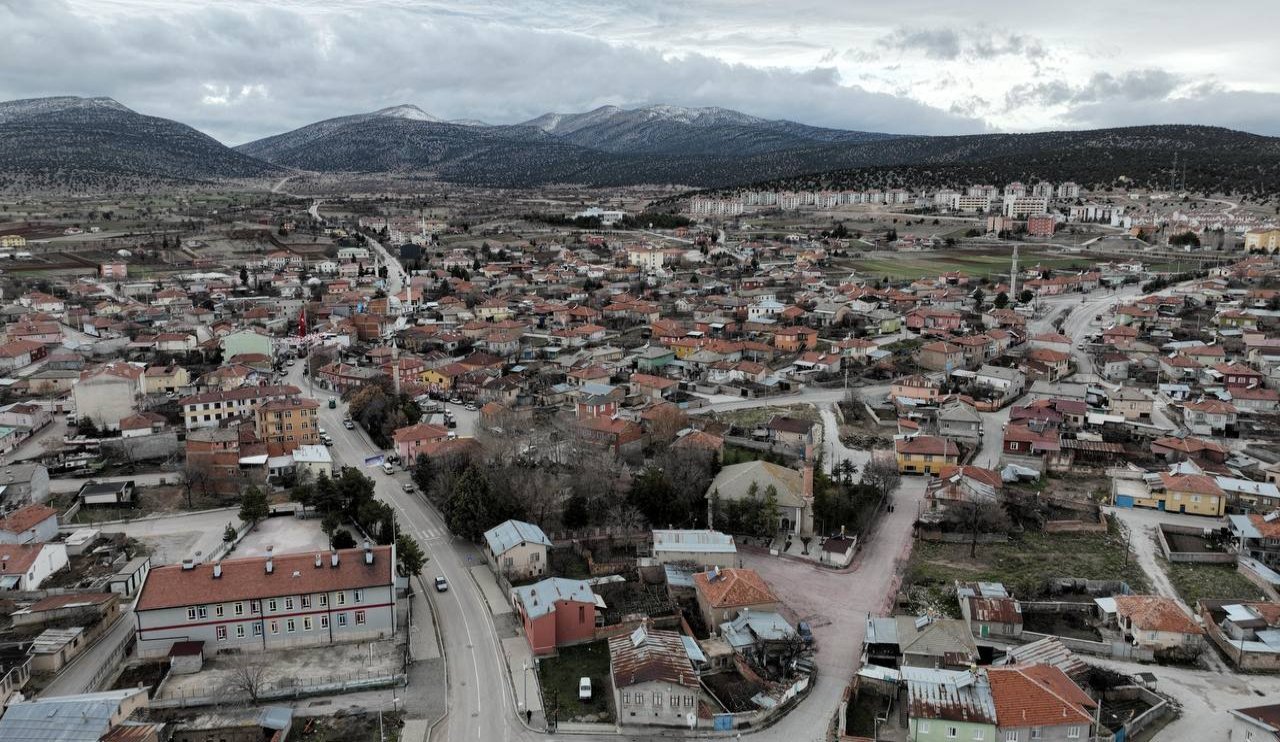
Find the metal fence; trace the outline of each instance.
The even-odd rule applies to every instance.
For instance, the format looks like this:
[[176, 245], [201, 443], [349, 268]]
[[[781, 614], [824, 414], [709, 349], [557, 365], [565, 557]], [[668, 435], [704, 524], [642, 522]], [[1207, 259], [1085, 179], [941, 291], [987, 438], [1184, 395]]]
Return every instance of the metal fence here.
[[150, 702], [151, 708], [178, 708], [230, 704], [244, 704], [272, 700], [294, 699], [308, 696], [337, 694], [389, 687], [405, 684], [407, 676], [402, 672], [386, 673], [353, 672], [308, 679], [285, 678], [274, 682], [262, 682], [251, 694], [247, 688], [228, 687], [231, 683], [214, 689], [206, 686], [196, 689], [160, 687]]

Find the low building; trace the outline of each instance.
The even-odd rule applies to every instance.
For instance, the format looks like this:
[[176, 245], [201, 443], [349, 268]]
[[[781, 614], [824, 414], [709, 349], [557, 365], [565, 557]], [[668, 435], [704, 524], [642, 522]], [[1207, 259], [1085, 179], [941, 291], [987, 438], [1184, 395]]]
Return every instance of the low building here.
[[321, 445], [309, 444], [307, 445], [299, 445], [291, 454], [296, 474], [300, 475], [304, 472], [310, 475], [313, 481], [320, 476], [333, 477], [333, 466], [332, 457], [327, 447]]
[[777, 611], [780, 606], [780, 601], [756, 571], [744, 568], [716, 568], [709, 571], [694, 574], [693, 578], [696, 600], [705, 625], [711, 627], [735, 619], [741, 611]]
[[[34, 698], [10, 704], [0, 719], [0, 739], [9, 742], [95, 742], [102, 740], [112, 741], [111, 732], [120, 727], [134, 712], [147, 706], [149, 691], [145, 688], [129, 688], [94, 693]], [[142, 725], [151, 727], [145, 737], [127, 737], [132, 742], [150, 742], [155, 739], [156, 725]]]
[[1070, 740], [1093, 740], [1099, 705], [1058, 667], [1045, 664], [986, 668], [986, 674], [995, 706], [998, 732], [996, 739], [1006, 742], [1020, 742]]
[[968, 742], [978, 740], [996, 740], [996, 710], [986, 675], [968, 670], [941, 670], [929, 668], [904, 667], [899, 671], [906, 693], [906, 713], [908, 721], [908, 738], [914, 742], [944, 742], [948, 740], [961, 740]]
[[394, 546], [370, 546], [329, 552], [274, 555], [269, 548], [266, 556], [232, 559], [197, 565], [189, 562], [150, 569], [135, 605], [138, 656], [150, 658], [167, 656], [175, 642], [201, 641], [212, 650], [259, 651], [389, 638], [396, 632], [395, 559]]
[[[1280, 739], [1280, 704], [1267, 705], [1228, 710], [1228, 725], [1225, 736], [1228, 741], [1261, 742]], [[1280, 230], [1275, 230], [1275, 234], [1280, 238]]]
[[67, 548], [63, 543], [0, 544], [0, 591], [6, 590], [27, 591], [38, 589], [49, 576], [66, 568], [68, 564]]
[[43, 464], [11, 463], [0, 470], [0, 510], [12, 510], [31, 503], [43, 503], [49, 499], [49, 477], [47, 468]]
[[600, 604], [590, 585], [586, 581], [552, 577], [533, 584], [513, 588], [511, 593], [512, 603], [523, 625], [525, 637], [534, 655], [553, 654], [557, 648], [591, 641], [595, 638], [596, 612]]
[[652, 556], [657, 564], [690, 564], [705, 568], [720, 567], [727, 568], [739, 566], [736, 547], [733, 536], [712, 530], [653, 530], [653, 541]]
[[968, 441], [980, 441], [983, 434], [983, 418], [973, 406], [962, 401], [957, 400], [941, 406], [937, 415], [937, 428], [940, 435], [946, 438], [955, 438]]
[[544, 575], [548, 567], [548, 550], [554, 545], [538, 525], [516, 520], [508, 520], [485, 532], [485, 555], [492, 569], [509, 581], [517, 581]]
[[1177, 601], [1167, 597], [1151, 595], [1122, 595], [1114, 597], [1118, 625], [1128, 641], [1135, 646], [1153, 650], [1159, 655], [1164, 654], [1193, 658], [1204, 648], [1205, 630], [1190, 616], [1184, 611]]
[[925, 435], [916, 435], [895, 439], [895, 453], [899, 472], [906, 474], [936, 474], [945, 466], [954, 466], [958, 463], [959, 450], [955, 443], [945, 438]]
[[131, 506], [135, 499], [135, 485], [132, 480], [111, 482], [96, 482], [91, 480], [82, 485], [78, 493], [78, 497], [85, 506]]
[[963, 618], [969, 622], [972, 635], [977, 639], [997, 639], [1002, 641], [1017, 640], [1022, 634], [1024, 623], [1020, 604], [1010, 596], [1001, 583], [974, 583], [965, 585], [957, 585], [957, 593]]
[[630, 634], [610, 638], [609, 643], [612, 690], [619, 723], [625, 726], [666, 726], [688, 728], [688, 716], [700, 717], [704, 715], [704, 706], [708, 705], [698, 674], [693, 665], [681, 635], [675, 632], [641, 627]]
[[415, 425], [403, 427], [394, 431], [393, 439], [396, 452], [407, 467], [411, 466], [430, 444], [446, 439], [449, 435], [449, 429], [443, 426], [424, 423], [420, 423]]
[[43, 504], [31, 504], [22, 507], [0, 519], [0, 545], [11, 544], [43, 543], [58, 537], [58, 514], [56, 510]]

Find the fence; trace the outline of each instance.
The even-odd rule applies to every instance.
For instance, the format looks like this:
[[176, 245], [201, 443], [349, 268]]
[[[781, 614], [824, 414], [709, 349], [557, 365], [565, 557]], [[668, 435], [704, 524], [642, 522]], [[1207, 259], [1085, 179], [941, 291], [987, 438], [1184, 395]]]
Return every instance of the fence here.
[[[121, 641], [115, 646], [83, 690], [83, 692], [89, 693], [96, 692], [104, 687], [109, 679], [114, 679], [124, 661], [132, 650], [133, 646], [136, 641], [136, 634], [131, 631], [126, 633]], [[123, 617], [117, 620], [129, 620]]]
[[1190, 536], [1202, 539], [1206, 530], [1202, 527], [1177, 525], [1166, 523], [1160, 523], [1157, 528], [1158, 543], [1165, 558], [1172, 562], [1183, 562], [1229, 564], [1235, 564], [1236, 556], [1232, 553], [1224, 551], [1174, 551], [1169, 542], [1169, 535], [1184, 536]]
[[[1109, 739], [1128, 740], [1155, 722], [1174, 711], [1168, 698], [1140, 686], [1120, 686], [1104, 692], [1103, 696], [1106, 701], [1121, 701], [1139, 699], [1150, 706], [1147, 710], [1124, 723], [1121, 729], [1123, 733], [1112, 733]], [[1108, 739], [1104, 730], [1100, 730], [1099, 740]]]
[[151, 708], [179, 708], [233, 704], [248, 704], [257, 702], [300, 698], [310, 696], [339, 694], [402, 685], [407, 681], [404, 672], [388, 673], [370, 673], [356, 672], [307, 680], [285, 679], [279, 682], [264, 684], [256, 689], [256, 694], [225, 687], [217, 688], [203, 688], [199, 691], [182, 689], [177, 691], [161, 686], [149, 704]]

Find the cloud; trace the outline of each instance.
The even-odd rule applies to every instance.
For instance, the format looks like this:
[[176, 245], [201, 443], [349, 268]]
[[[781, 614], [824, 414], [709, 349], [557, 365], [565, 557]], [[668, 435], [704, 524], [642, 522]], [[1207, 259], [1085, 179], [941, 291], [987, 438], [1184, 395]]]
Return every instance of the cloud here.
[[919, 52], [929, 59], [942, 60], [955, 60], [959, 58], [962, 50], [962, 43], [958, 33], [950, 29], [935, 29], [931, 30], [898, 28], [888, 35], [881, 38], [877, 43], [884, 48], [901, 52]]
[[0, 99], [60, 94], [108, 95], [141, 112], [185, 121], [225, 142], [237, 143], [295, 128], [320, 119], [410, 102], [445, 119], [470, 118], [502, 123], [526, 120], [549, 111], [579, 111], [610, 103], [627, 106], [660, 103], [725, 106], [761, 116], [843, 128], [910, 133], [978, 132], [986, 128], [981, 121], [846, 82], [834, 66], [799, 69], [733, 64], [697, 52], [669, 53], [653, 48], [608, 43], [580, 34], [408, 9], [316, 9], [215, 6], [211, 8], [180, 6], [172, 13], [80, 13], [62, 1], [52, 0], [18, 11], [0, 1], [0, 27], [6, 28], [6, 43], [0, 46]]
[[1006, 56], [1022, 56], [1032, 59], [1042, 56], [1046, 52], [1040, 40], [1030, 35], [1008, 32], [1001, 32], [981, 28], [962, 32], [949, 28], [928, 29], [899, 27], [876, 41], [881, 48], [904, 53], [919, 53], [928, 59], [950, 61], [963, 59], [988, 61]]

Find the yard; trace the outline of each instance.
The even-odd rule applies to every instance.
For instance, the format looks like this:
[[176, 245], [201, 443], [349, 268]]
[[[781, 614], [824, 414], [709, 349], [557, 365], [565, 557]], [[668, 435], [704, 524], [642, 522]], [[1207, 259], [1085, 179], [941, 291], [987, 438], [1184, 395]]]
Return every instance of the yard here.
[[1002, 581], [1016, 597], [1028, 599], [1043, 595], [1047, 581], [1053, 578], [1070, 578], [1100, 580], [1123, 580], [1136, 592], [1146, 592], [1147, 580], [1135, 557], [1126, 554], [1127, 546], [1124, 539], [1115, 533], [1050, 533], [1028, 532], [1014, 537], [1009, 542], [981, 545], [972, 559], [969, 544], [918, 542], [914, 547], [907, 571], [906, 584], [932, 589], [949, 587], [956, 581]]
[[1197, 601], [1201, 599], [1222, 599], [1265, 600], [1266, 596], [1258, 587], [1239, 573], [1233, 565], [1187, 563], [1183, 562], [1174, 563], [1166, 562], [1164, 566], [1171, 583], [1185, 602], [1194, 609]]
[[776, 416], [783, 416], [815, 422], [821, 421], [817, 410], [811, 405], [803, 404], [784, 406], [772, 406], [768, 405], [719, 413], [715, 415], [716, 419], [725, 423], [741, 428], [750, 429], [763, 425]]
[[[538, 664], [538, 677], [541, 687], [544, 708], [549, 719], [554, 710], [559, 721], [610, 722], [615, 720], [610, 679], [610, 658], [607, 640], [561, 648], [556, 656], [540, 660]], [[591, 678], [593, 690], [591, 700], [580, 701], [578, 697], [579, 680], [583, 677]]]

